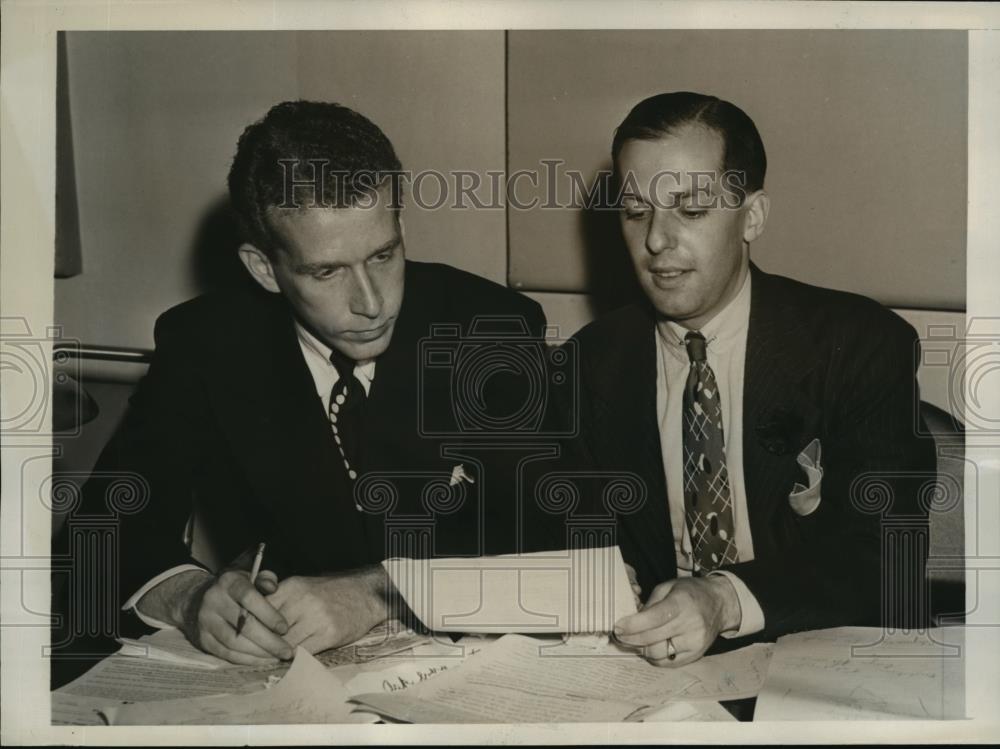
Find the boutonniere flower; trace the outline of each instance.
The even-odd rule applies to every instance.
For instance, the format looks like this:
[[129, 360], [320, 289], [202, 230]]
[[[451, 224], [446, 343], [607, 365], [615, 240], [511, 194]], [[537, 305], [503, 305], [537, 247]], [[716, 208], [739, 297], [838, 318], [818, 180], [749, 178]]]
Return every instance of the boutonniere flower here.
[[795, 451], [801, 440], [803, 421], [800, 415], [783, 406], [778, 406], [762, 417], [756, 426], [756, 432], [759, 443], [767, 451], [776, 455], [788, 454]]

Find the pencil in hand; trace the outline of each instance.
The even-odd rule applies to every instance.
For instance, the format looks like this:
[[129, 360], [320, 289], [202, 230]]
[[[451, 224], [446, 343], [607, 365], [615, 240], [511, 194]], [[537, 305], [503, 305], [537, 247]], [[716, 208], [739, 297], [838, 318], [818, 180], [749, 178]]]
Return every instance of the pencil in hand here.
[[[250, 575], [250, 584], [254, 584], [259, 573], [262, 562], [263, 555], [266, 544], [262, 542], [258, 546], [254, 559]], [[236, 636], [239, 637], [247, 621], [248, 613], [242, 606], [236, 627]]]

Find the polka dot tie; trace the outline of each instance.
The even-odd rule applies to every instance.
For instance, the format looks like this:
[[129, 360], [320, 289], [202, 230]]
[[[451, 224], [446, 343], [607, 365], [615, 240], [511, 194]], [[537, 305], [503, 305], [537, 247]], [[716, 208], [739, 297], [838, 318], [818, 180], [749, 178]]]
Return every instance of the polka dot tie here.
[[329, 417], [334, 440], [348, 475], [352, 481], [357, 478], [360, 468], [360, 441], [366, 395], [363, 385], [354, 375], [355, 362], [335, 351], [331, 354], [330, 359], [338, 372], [339, 378], [332, 388], [329, 406]]
[[692, 544], [695, 573], [703, 573], [737, 561], [737, 551], [735, 543], [732, 500], [725, 458], [721, 401], [715, 376], [706, 359], [706, 340], [699, 332], [688, 332], [684, 339], [691, 364], [684, 391], [683, 408], [684, 497], [687, 522]]

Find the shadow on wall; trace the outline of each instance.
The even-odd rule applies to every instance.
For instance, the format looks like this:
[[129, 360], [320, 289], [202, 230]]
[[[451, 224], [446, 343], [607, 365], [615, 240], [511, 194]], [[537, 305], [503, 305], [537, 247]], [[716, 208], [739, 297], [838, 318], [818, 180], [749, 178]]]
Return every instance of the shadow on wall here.
[[[590, 207], [579, 210], [579, 232], [584, 248], [583, 259], [592, 317], [597, 317], [624, 305], [644, 298], [635, 276], [626, 246], [622, 237], [618, 210]], [[590, 187], [590, 194], [594, 194], [598, 187], [599, 177], [595, 177]], [[611, 167], [610, 162], [600, 168], [596, 174], [608, 171]], [[605, 195], [598, 203], [608, 204], [609, 198]]]
[[198, 293], [230, 289], [252, 288], [255, 284], [238, 257], [238, 251], [242, 238], [237, 218], [226, 197], [222, 197], [207, 208], [198, 225], [191, 251], [191, 269]]

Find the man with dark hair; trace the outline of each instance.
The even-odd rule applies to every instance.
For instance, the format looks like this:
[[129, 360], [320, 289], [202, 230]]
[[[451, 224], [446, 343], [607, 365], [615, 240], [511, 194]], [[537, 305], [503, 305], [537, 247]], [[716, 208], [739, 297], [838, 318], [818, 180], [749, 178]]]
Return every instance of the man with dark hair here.
[[[926, 540], [926, 510], [917, 503], [917, 488], [935, 468], [932, 442], [916, 437], [918, 390], [914, 375], [918, 352], [915, 330], [893, 313], [865, 297], [811, 286], [760, 271], [749, 259], [750, 244], [762, 234], [769, 212], [765, 150], [753, 121], [735, 105], [703, 94], [681, 92], [656, 95], [636, 105], [617, 129], [612, 150], [615, 171], [622, 188], [621, 229], [645, 299], [591, 324], [576, 335], [581, 359], [581, 430], [588, 467], [636, 472], [647, 482], [647, 502], [637, 512], [619, 517], [619, 536], [625, 560], [634, 566], [647, 597], [643, 610], [616, 623], [616, 635], [658, 665], [683, 665], [700, 657], [722, 637], [772, 638], [794, 630], [852, 624], [910, 625], [918, 622]], [[913, 556], [883, 560], [882, 521], [889, 513], [913, 520], [911, 537], [896, 551]], [[865, 503], [873, 481], [886, 486], [893, 500], [882, 515]], [[899, 574], [883, 585], [883, 565]]]
[[[506, 288], [451, 267], [405, 261], [403, 223], [392, 177], [401, 167], [390, 141], [375, 124], [356, 112], [335, 104], [300, 101], [280, 103], [242, 134], [229, 176], [230, 195], [247, 234], [238, 256], [256, 284], [253, 289], [205, 295], [167, 311], [155, 324], [156, 352], [121, 428], [105, 449], [84, 491], [83, 514], [97, 513], [114, 475], [139, 475], [148, 488], [147, 506], [120, 519], [115, 580], [124, 607], [152, 626], [179, 626], [198, 647], [232, 662], [253, 665], [291, 657], [297, 645], [314, 652], [353, 641], [389, 615], [386, 577], [378, 562], [391, 555], [472, 555], [517, 551], [516, 510], [484, 504], [476, 466], [445, 456], [442, 439], [421, 434], [419, 414], [450, 411], [453, 397], [447, 386], [421, 386], [420, 341], [443, 323], [464, 336], [478, 315], [511, 319], [538, 341], [546, 321], [538, 304]], [[436, 481], [435, 502], [401, 493], [394, 507], [374, 501], [360, 486], [366, 474], [416, 477]], [[221, 559], [238, 561], [215, 573], [193, 559], [186, 538], [195, 503], [198, 523]], [[409, 548], [385, 548], [390, 515], [430, 529]], [[499, 376], [481, 396], [499, 414], [525, 393]], [[253, 585], [245, 550], [266, 541], [262, 574]], [[86, 605], [87, 580], [71, 584], [77, 602]]]

